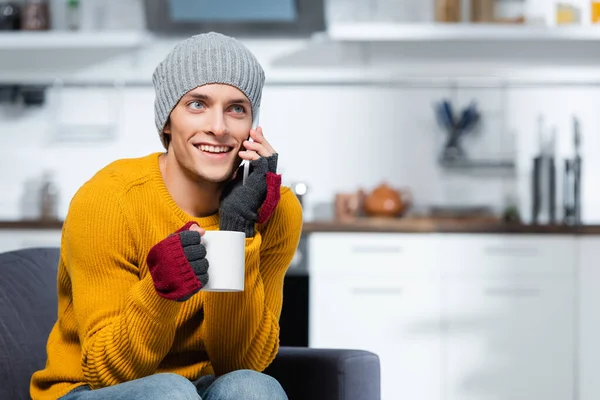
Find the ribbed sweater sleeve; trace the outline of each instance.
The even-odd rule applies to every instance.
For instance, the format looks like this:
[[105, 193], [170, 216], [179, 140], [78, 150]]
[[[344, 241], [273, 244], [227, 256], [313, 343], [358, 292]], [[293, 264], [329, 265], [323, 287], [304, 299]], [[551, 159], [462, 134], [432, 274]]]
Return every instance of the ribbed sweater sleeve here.
[[123, 190], [111, 187], [111, 182], [119, 180], [112, 176], [112, 180], [103, 181], [98, 179], [83, 186], [73, 198], [64, 226], [62, 262], [67, 268], [72, 284], [72, 305], [77, 324], [82, 351], [81, 366], [87, 383], [93, 388], [101, 388], [153, 374], [173, 343], [176, 327], [176, 319], [181, 303], [164, 299], [157, 295], [150, 274], [140, 279], [136, 258], [136, 248], [132, 239], [131, 230], [123, 204]]
[[283, 298], [283, 283], [285, 275], [297, 248], [302, 228], [302, 208], [297, 198], [289, 188], [283, 187], [281, 194], [281, 199], [273, 215], [264, 228], [252, 238], [246, 239], [245, 274], [245, 288], [243, 292], [235, 293], [206, 292], [204, 300], [205, 319], [201, 331], [215, 374], [220, 375], [237, 369], [248, 369], [262, 371], [272, 362], [279, 348], [279, 320]]

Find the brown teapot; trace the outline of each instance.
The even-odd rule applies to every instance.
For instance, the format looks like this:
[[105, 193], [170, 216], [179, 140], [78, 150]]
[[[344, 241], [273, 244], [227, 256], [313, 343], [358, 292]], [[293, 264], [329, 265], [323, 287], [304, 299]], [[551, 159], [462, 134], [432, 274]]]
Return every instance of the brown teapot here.
[[412, 201], [412, 197], [409, 191], [405, 189], [395, 189], [384, 183], [383, 183], [378, 186], [370, 193], [365, 195], [363, 205], [364, 213], [369, 216], [374, 217], [398, 217], [405, 213]]

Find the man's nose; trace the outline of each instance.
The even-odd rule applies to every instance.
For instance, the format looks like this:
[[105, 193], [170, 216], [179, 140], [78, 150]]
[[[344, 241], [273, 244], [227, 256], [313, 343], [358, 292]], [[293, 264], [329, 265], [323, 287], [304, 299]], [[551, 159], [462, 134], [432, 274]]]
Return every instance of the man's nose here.
[[210, 122], [210, 132], [217, 136], [224, 135], [227, 130], [226, 123], [223, 114], [220, 110], [215, 110], [211, 113]]

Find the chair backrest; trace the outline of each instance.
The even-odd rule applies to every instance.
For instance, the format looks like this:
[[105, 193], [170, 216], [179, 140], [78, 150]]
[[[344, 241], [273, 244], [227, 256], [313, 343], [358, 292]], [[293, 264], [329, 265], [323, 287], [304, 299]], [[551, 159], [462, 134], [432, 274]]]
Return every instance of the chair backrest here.
[[46, 343], [51, 329], [57, 318], [57, 269], [60, 252], [58, 248], [30, 248], [0, 254], [0, 399], [30, 399], [29, 390], [31, 376], [37, 370], [44, 368], [46, 359]]

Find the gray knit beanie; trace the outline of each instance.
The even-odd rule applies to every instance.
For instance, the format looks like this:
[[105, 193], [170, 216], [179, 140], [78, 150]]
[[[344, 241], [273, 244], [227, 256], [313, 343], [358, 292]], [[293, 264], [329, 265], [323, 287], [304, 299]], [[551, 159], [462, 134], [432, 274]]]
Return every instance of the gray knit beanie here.
[[172, 110], [186, 93], [199, 86], [214, 83], [228, 84], [242, 91], [248, 98], [252, 106], [252, 113], [253, 119], [258, 117], [258, 110], [260, 106], [265, 75], [261, 66], [253, 54], [239, 41], [231, 37], [213, 32], [193, 36], [177, 44], [155, 70], [152, 78], [155, 91], [155, 123], [164, 147], [168, 148], [168, 143], [163, 132], [164, 127]]

